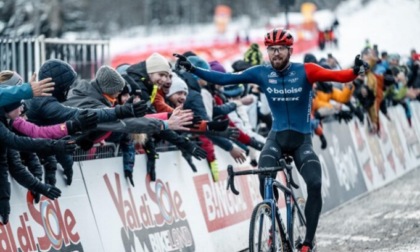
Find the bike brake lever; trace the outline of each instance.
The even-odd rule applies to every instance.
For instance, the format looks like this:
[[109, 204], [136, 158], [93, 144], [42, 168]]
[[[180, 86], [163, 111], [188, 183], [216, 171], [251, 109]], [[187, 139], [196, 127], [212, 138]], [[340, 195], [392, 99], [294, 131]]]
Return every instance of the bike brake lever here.
[[227, 169], [229, 177], [228, 179], [227, 190], [229, 190], [229, 186], [231, 190], [235, 195], [239, 195], [239, 191], [237, 190], [236, 189], [234, 183], [234, 176], [233, 169], [232, 165], [229, 165]]

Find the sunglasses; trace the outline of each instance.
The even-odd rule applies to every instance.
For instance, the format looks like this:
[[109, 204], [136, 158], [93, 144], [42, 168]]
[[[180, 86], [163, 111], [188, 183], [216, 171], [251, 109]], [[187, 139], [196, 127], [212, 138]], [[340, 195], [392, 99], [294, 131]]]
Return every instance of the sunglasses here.
[[268, 48], [267, 46], [267, 51], [270, 53], [274, 53], [278, 52], [276, 53], [284, 52], [288, 51], [290, 48], [291, 47], [283, 46], [276, 46], [278, 47], [273, 46], [269, 46]]

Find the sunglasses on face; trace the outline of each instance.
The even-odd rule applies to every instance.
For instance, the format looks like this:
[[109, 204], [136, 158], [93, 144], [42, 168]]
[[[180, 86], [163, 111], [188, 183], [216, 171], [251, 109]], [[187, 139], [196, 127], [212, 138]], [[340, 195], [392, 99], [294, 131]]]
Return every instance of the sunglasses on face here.
[[276, 53], [284, 52], [288, 51], [289, 47], [285, 46], [269, 46], [268, 48], [267, 46], [267, 51], [270, 53], [274, 53], [278, 52]]

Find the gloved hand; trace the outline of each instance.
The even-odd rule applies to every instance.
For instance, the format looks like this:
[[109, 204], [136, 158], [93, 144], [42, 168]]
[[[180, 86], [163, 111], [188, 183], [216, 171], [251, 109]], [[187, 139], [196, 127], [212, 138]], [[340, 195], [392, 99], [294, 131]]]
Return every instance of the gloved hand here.
[[191, 128], [193, 132], [194, 131], [198, 131], [203, 132], [208, 130], [209, 131], [224, 131], [228, 128], [229, 124], [229, 120], [227, 119], [219, 121], [200, 121], [199, 123], [195, 124], [193, 124]]
[[215, 160], [209, 163], [209, 164], [212, 176], [214, 182], [218, 182], [219, 180], [219, 174], [217, 160]]
[[249, 146], [257, 150], [261, 151], [263, 149], [264, 145], [264, 143], [260, 142], [254, 138], [251, 138], [251, 140], [249, 144]]
[[57, 154], [73, 154], [77, 146], [74, 140], [54, 140], [53, 143], [53, 152]]
[[224, 120], [218, 121], [211, 121], [207, 122], [207, 126], [208, 130], [215, 131], [224, 131], [228, 128], [229, 124], [229, 120], [227, 119]]
[[[38, 194], [39, 196], [39, 193], [42, 194], [52, 200], [54, 200], [57, 198], [61, 196], [61, 190], [53, 185], [47, 184], [45, 184], [40, 181], [34, 185], [31, 189], [32, 191], [30, 192], [34, 193], [34, 192]], [[37, 203], [39, 202], [39, 198], [38, 201], [35, 197], [35, 202]]]
[[182, 151], [182, 155], [187, 162], [190, 166], [193, 171], [193, 172], [197, 172], [197, 169], [192, 160], [192, 158], [191, 154], [184, 151]]
[[155, 164], [155, 159], [148, 157], [147, 160], [147, 174], [151, 175], [150, 176], [151, 181], [156, 181], [156, 177]]
[[133, 176], [133, 172], [128, 170], [124, 170], [124, 174], [125, 178], [129, 180], [130, 183], [134, 188], [135, 184], [134, 186]]
[[327, 141], [324, 135], [323, 134], [319, 136], [321, 143], [321, 149], [325, 149], [327, 146]]
[[34, 201], [36, 204], [40, 202], [40, 198], [41, 194], [32, 190], [30, 191], [34, 199]]
[[175, 65], [175, 69], [180, 69], [180, 67], [182, 67], [188, 72], [193, 72], [195, 68], [188, 60], [185, 56], [175, 53], [172, 55], [178, 58]]
[[73, 176], [73, 170], [72, 166], [68, 166], [70, 167], [66, 167], [64, 170], [64, 174], [66, 177], [66, 183], [67, 185], [71, 185]]
[[68, 134], [71, 135], [77, 132], [81, 131], [85, 131], [93, 129], [97, 127], [98, 118], [96, 113], [94, 112], [89, 113], [89, 111], [88, 110], [84, 110], [74, 119], [70, 120], [66, 122], [66, 126], [68, 131]]
[[45, 172], [45, 176], [44, 179], [45, 183], [50, 185], [55, 186], [56, 182], [56, 180], [55, 171], [50, 170], [46, 170]]
[[9, 199], [0, 199], [0, 217], [2, 218], [2, 222], [5, 226], [8, 223], [9, 219], [10, 210], [10, 206]]
[[344, 120], [346, 124], [347, 123], [350, 121], [351, 121], [352, 117], [353, 116], [351, 111], [342, 111], [344, 110], [339, 111], [336, 115], [336, 116], [340, 124], [342, 120]]
[[78, 137], [75, 140], [76, 143], [82, 150], [87, 151], [93, 147], [94, 143], [95, 142], [86, 135], [83, 135]]
[[364, 74], [369, 68], [369, 65], [367, 63], [360, 59], [360, 55], [357, 55], [355, 58], [353, 69], [353, 73], [356, 75]]
[[122, 119], [136, 117], [142, 117], [146, 114], [148, 107], [147, 102], [146, 100], [142, 100], [136, 103], [131, 103], [127, 102], [123, 105], [119, 105], [115, 106], [115, 112], [118, 119]]
[[196, 144], [195, 144], [191, 142], [187, 142], [189, 143], [182, 147], [186, 148], [185, 149], [185, 151], [189, 153], [197, 159], [199, 160], [203, 159], [207, 157], [207, 152]]

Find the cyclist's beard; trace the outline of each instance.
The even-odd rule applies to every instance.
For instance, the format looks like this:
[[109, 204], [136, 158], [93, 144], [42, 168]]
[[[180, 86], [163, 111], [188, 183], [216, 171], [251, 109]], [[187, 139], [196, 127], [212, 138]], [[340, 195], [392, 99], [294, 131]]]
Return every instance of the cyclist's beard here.
[[270, 61], [273, 68], [279, 71], [283, 70], [288, 64], [291, 56], [290, 52], [288, 52], [286, 56], [276, 55], [273, 56]]

